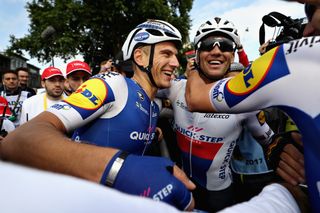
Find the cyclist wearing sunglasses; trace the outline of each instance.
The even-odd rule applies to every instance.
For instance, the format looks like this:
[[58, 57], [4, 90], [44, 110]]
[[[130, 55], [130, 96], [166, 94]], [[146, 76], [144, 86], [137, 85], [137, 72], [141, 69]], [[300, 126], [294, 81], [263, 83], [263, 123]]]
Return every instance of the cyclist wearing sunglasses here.
[[[252, 135], [259, 140], [260, 143], [264, 145], [268, 144], [273, 132], [266, 123], [258, 119], [258, 111], [250, 113], [238, 114], [193, 113], [187, 110], [187, 105], [185, 99], [185, 95], [186, 79], [179, 79], [171, 81], [171, 87], [161, 91], [161, 97], [167, 98], [171, 101], [174, 113], [174, 127], [177, 137], [178, 146], [181, 151], [183, 169], [197, 186], [193, 193], [196, 203], [196, 208], [202, 210], [211, 212], [215, 212], [234, 203], [234, 193], [232, 184], [232, 179], [229, 164], [233, 150], [244, 125], [247, 126]], [[212, 82], [224, 78], [234, 58], [235, 51], [240, 42], [237, 30], [230, 21], [217, 17], [204, 23], [198, 30], [195, 38], [196, 54], [196, 67], [198, 71], [202, 73], [201, 78], [207, 82]]]
[[[223, 80], [210, 84], [203, 80], [198, 72], [192, 72], [189, 77], [186, 92], [186, 97], [188, 105], [188, 109], [192, 111], [219, 112], [231, 112], [235, 113], [264, 108], [272, 106], [278, 106], [283, 110], [293, 119], [303, 136], [304, 154], [304, 163], [306, 171], [306, 180], [308, 187], [309, 197], [313, 208], [313, 212], [320, 212], [320, 198], [319, 194], [320, 172], [319, 168], [320, 162], [320, 149], [319, 140], [320, 136], [319, 123], [319, 98], [318, 85], [317, 81], [320, 77], [319, 68], [320, 65], [319, 60], [320, 48], [319, 44], [320, 38], [319, 34], [320, 30], [320, 0], [299, 0], [299, 2], [308, 3], [306, 10], [306, 15], [310, 19], [304, 31], [304, 36], [311, 36], [288, 42], [272, 49], [253, 62], [251, 66], [233, 78], [228, 80]], [[286, 175], [291, 176], [296, 168], [294, 161], [298, 160], [297, 155], [292, 155], [291, 159], [293, 162], [288, 161], [289, 152], [284, 159], [286, 162], [285, 166], [292, 171]], [[220, 94], [224, 98], [219, 98], [216, 94]], [[299, 178], [297, 183], [301, 182]]]

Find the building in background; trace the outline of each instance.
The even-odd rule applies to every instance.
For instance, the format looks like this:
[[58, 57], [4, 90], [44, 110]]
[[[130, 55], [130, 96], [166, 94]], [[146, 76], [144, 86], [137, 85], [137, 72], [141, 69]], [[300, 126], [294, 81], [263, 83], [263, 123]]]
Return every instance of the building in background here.
[[41, 87], [40, 82], [41, 82], [40, 77], [40, 68], [37, 67], [31, 64], [27, 63], [28, 59], [20, 55], [16, 54], [14, 54], [10, 56], [8, 56], [4, 53], [0, 53], [0, 77], [2, 77], [2, 73], [6, 70], [14, 70], [19, 67], [26, 67], [29, 69], [30, 73], [30, 77], [29, 84], [30, 87], [37, 88]]

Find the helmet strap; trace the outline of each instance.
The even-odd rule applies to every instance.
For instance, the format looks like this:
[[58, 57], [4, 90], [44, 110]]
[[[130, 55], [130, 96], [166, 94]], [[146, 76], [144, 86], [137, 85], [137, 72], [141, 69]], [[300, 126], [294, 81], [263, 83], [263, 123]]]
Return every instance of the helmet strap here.
[[151, 71], [153, 66], [153, 62], [154, 54], [155, 44], [151, 44], [150, 46], [149, 63], [147, 67], [142, 67], [144, 66], [138, 65], [135, 61], [134, 59], [134, 63], [138, 66], [141, 71], [142, 69], [142, 71], [147, 73], [150, 80], [152, 84], [156, 87], [158, 87], [155, 82]]

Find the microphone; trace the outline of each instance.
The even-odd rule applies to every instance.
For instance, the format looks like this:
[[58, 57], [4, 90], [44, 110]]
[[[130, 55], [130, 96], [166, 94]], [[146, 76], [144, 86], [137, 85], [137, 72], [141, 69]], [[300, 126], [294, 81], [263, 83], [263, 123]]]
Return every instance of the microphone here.
[[53, 36], [56, 32], [56, 31], [54, 27], [50, 25], [50, 27], [49, 25], [46, 29], [42, 31], [41, 36], [42, 39], [47, 39]]

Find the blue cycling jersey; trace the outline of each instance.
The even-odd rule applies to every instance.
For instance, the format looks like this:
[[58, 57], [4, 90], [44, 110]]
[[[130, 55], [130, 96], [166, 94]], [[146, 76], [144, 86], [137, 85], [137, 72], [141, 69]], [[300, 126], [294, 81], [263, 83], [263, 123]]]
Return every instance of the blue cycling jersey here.
[[159, 113], [159, 107], [155, 102], [151, 101], [143, 89], [133, 80], [122, 76], [116, 73], [110, 72], [105, 74], [96, 75], [81, 85], [76, 92], [63, 101], [51, 107], [49, 111], [59, 117], [68, 131], [74, 130], [73, 139], [77, 141], [86, 141], [87, 143], [94, 144], [99, 146], [112, 147], [127, 151], [139, 155], [143, 154], [146, 149], [148, 144], [154, 139], [157, 120]]

